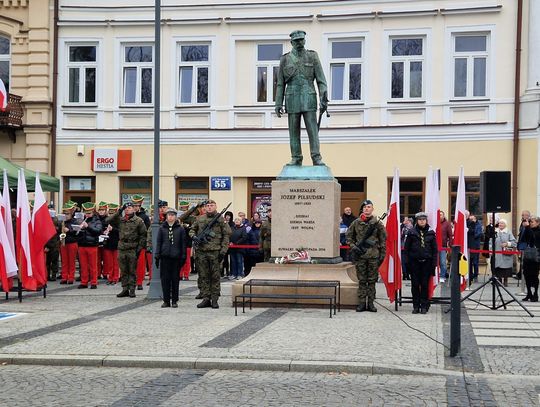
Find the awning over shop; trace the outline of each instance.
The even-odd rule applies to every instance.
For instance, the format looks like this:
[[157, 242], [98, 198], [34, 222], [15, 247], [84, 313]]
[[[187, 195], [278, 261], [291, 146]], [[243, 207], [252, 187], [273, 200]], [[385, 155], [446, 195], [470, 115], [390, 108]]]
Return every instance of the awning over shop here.
[[[18, 170], [22, 167], [13, 163], [2, 157], [0, 157], [0, 188], [3, 188], [3, 169], [7, 169], [9, 188], [17, 188], [18, 180]], [[40, 181], [43, 191], [54, 192], [59, 192], [60, 182], [58, 178], [52, 177], [42, 173], [39, 174]], [[24, 169], [25, 177], [28, 191], [34, 191], [35, 185], [36, 172], [28, 169]]]

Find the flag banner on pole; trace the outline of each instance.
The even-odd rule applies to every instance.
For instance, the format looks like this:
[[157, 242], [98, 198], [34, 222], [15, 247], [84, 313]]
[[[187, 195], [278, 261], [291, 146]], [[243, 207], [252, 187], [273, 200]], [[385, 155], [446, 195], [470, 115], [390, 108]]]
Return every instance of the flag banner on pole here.
[[4, 83], [1, 78], [0, 81], [0, 111], [6, 111], [8, 102], [8, 94]]
[[461, 277], [460, 286], [461, 291], [464, 291], [467, 286], [468, 276], [468, 247], [466, 218], [466, 205], [465, 184], [463, 167], [461, 167], [458, 183], [456, 203], [454, 218], [454, 223], [455, 227], [454, 232], [454, 245], [460, 246], [460, 257], [458, 270]]
[[26, 183], [23, 170], [21, 168], [18, 175], [17, 217], [17, 228], [16, 239], [17, 257], [19, 266], [20, 276], [23, 288], [29, 290], [36, 291], [40, 285], [33, 272], [32, 260], [31, 241], [32, 231], [31, 218]]
[[379, 268], [379, 272], [385, 285], [388, 297], [391, 302], [395, 301], [396, 292], [402, 287], [401, 247], [400, 218], [399, 195], [399, 170], [395, 169], [393, 178], [391, 200], [386, 225], [386, 255], [384, 260]]
[[[430, 167], [428, 173], [426, 191], [426, 211], [428, 215], [428, 223], [430, 227], [434, 231], [436, 235], [438, 251], [441, 250], [442, 243], [440, 219], [440, 193], [438, 171]], [[440, 281], [440, 273], [439, 256], [437, 256], [437, 266], [435, 270], [435, 276], [430, 276], [429, 281], [429, 288], [428, 297], [432, 298], [435, 290]]]
[[47, 282], [47, 275], [44, 249], [47, 242], [56, 234], [56, 230], [52, 221], [40, 182], [39, 177], [39, 172], [36, 172], [35, 187], [35, 193], [34, 206], [32, 214], [32, 239], [31, 243], [32, 253], [32, 261], [34, 273], [38, 279], [44, 284]]
[[4, 223], [8, 241], [8, 243], [12, 252], [12, 256], [16, 259], [15, 248], [14, 233], [13, 228], [11, 208], [7, 171], [5, 168], [3, 171], [3, 190], [2, 199], [0, 199], [0, 209], [3, 220]]
[[[18, 269], [16, 261], [10, 247], [3, 218], [0, 222], [0, 282], [2, 286], [2, 290], [6, 293], [10, 291], [13, 286], [13, 279], [17, 274]], [[12, 228], [11, 223], [8, 227]]]

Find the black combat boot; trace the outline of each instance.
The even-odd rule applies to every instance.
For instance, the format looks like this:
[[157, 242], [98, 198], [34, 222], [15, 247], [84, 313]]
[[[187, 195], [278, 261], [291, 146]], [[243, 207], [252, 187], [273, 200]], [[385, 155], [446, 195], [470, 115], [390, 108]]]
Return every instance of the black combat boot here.
[[117, 294], [118, 299], [119, 298], [128, 297], [129, 295], [129, 291], [127, 287], [124, 287], [121, 293]]
[[377, 312], [377, 309], [371, 301], [367, 306], [367, 310], [370, 312]]
[[212, 299], [211, 302], [211, 308], [215, 309], [219, 309], [219, 307], [218, 300], [216, 299]]
[[134, 298], [136, 297], [135, 290], [136, 289], [133, 288], [129, 289], [129, 296], [130, 298]]
[[206, 298], [204, 298], [203, 301], [198, 304], [197, 303], [197, 308], [204, 308], [211, 307], [211, 303], [210, 299]]
[[166, 308], [171, 306], [169, 302], [164, 301], [162, 305], [161, 304], [161, 308]]
[[418, 314], [420, 311], [418, 307], [414, 307], [412, 313], [413, 314]]
[[356, 312], [362, 312], [366, 311], [367, 307], [366, 309], [366, 304], [364, 303], [360, 303], [356, 308]]
[[420, 310], [420, 314], [427, 314], [428, 309], [426, 308], [421, 308]]

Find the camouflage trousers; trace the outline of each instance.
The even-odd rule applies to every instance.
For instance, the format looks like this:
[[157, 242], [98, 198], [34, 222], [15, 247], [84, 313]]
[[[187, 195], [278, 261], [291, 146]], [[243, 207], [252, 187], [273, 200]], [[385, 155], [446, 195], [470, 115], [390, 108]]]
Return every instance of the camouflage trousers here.
[[136, 252], [133, 248], [132, 250], [118, 250], [118, 262], [121, 273], [121, 281], [122, 287], [127, 289], [134, 290], [135, 288], [136, 279], [137, 259]]
[[56, 279], [59, 267], [59, 249], [57, 248], [53, 248], [46, 252], [46, 265], [49, 279]]
[[366, 297], [368, 303], [373, 303], [375, 298], [376, 290], [375, 286], [378, 279], [378, 268], [379, 264], [378, 259], [365, 259], [361, 258], [355, 262], [357, 277], [359, 282], [358, 291], [359, 303], [361, 304], [366, 303]]
[[220, 296], [220, 280], [221, 276], [220, 271], [220, 266], [218, 258], [219, 254], [219, 251], [196, 251], [195, 256], [196, 269], [198, 274], [198, 283], [202, 297], [209, 299], [218, 299]]

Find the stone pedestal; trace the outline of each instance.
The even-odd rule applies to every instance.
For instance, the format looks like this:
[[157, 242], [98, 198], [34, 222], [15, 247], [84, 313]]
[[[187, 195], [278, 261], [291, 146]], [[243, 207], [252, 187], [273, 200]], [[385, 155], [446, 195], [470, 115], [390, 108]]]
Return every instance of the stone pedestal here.
[[[330, 263], [337, 263], [341, 261], [339, 254], [339, 217], [341, 192], [340, 186], [330, 173], [328, 167], [320, 166], [316, 167], [285, 167], [277, 180], [272, 182], [272, 230], [271, 257], [283, 257], [298, 249], [305, 249], [315, 261]], [[316, 179], [304, 179], [308, 177], [314, 177], [316, 172]]]
[[[252, 279], [300, 280], [336, 280], [341, 282], [341, 306], [347, 308], [352, 308], [358, 306], [358, 297], [357, 293], [358, 283], [355, 266], [349, 262], [342, 262], [338, 264], [284, 264], [258, 263], [252, 270], [248, 276], [241, 280], [235, 281], [232, 286], [232, 301], [234, 306], [235, 296], [242, 293], [242, 287], [245, 282]], [[303, 294], [309, 294], [322, 293], [325, 289], [324, 293], [330, 293], [331, 289], [315, 288], [273, 287], [253, 287], [251, 292], [258, 293], [291, 294], [299, 292]], [[253, 303], [267, 304], [269, 303], [310, 304], [318, 301], [302, 299], [297, 300], [261, 299], [253, 299]]]

